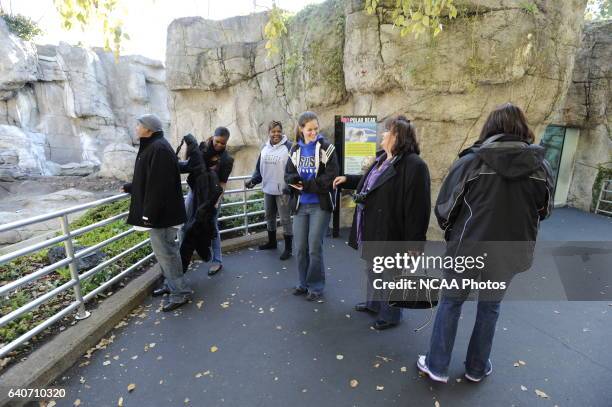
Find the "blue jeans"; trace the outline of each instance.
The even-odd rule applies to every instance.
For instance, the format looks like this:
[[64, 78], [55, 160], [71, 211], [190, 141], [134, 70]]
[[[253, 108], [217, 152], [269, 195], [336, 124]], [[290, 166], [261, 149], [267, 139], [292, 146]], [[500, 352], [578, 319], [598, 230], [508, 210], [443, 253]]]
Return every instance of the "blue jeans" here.
[[[451, 294], [443, 292], [439, 301], [426, 361], [429, 370], [436, 375], [444, 377], [448, 376], [448, 369], [455, 340], [462, 306], [469, 293], [469, 289], [464, 290], [453, 290]], [[484, 378], [488, 365], [497, 321], [499, 316], [501, 300], [501, 296], [496, 295], [500, 300], [491, 301], [479, 300], [477, 306], [477, 312], [475, 324], [471, 336], [465, 361], [465, 372], [475, 378]], [[485, 297], [486, 292], [479, 292], [479, 298]]]
[[323, 240], [332, 213], [325, 211], [320, 208], [318, 204], [301, 204], [293, 219], [293, 232], [295, 242], [299, 281], [298, 286], [300, 288], [306, 289], [310, 292], [317, 294], [322, 294], [325, 284], [325, 273], [323, 257]]
[[181, 258], [179, 252], [179, 245], [176, 240], [178, 229], [173, 227], [166, 228], [154, 228], [149, 231], [152, 249], [160, 267], [164, 278], [164, 286], [170, 291], [169, 302], [182, 302], [191, 298], [192, 291], [185, 281]]
[[222, 264], [221, 240], [220, 236], [219, 227], [218, 217], [220, 209], [216, 208], [213, 220], [215, 227], [215, 232], [216, 236], [212, 241], [212, 263]]
[[390, 306], [388, 300], [388, 296], [384, 299], [385, 295], [389, 293], [385, 290], [374, 290], [373, 283], [374, 279], [381, 277], [374, 273], [371, 264], [366, 267], [365, 272], [367, 276], [367, 290], [366, 307], [371, 310], [377, 313], [377, 320], [382, 320], [387, 322], [396, 324], [400, 322], [402, 318], [402, 309], [397, 307]]

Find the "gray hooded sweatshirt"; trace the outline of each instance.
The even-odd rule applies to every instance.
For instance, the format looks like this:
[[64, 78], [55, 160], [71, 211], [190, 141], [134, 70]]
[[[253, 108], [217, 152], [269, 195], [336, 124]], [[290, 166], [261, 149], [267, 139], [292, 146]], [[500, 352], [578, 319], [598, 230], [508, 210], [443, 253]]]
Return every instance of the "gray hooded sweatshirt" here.
[[262, 189], [264, 193], [272, 195], [282, 195], [284, 190], [286, 190], [286, 184], [284, 180], [284, 176], [286, 163], [289, 157], [289, 151], [292, 145], [285, 135], [283, 135], [281, 141], [273, 146], [268, 139], [262, 149], [257, 162], [256, 167], [251, 179], [254, 184], [262, 183]]

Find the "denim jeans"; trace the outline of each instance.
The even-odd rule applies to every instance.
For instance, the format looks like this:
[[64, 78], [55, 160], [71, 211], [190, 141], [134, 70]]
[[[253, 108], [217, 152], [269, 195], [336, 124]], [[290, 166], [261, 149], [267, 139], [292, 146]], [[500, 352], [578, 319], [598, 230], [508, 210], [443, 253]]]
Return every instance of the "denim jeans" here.
[[184, 277], [182, 263], [179, 252], [179, 245], [176, 240], [178, 229], [174, 227], [156, 228], [149, 230], [152, 248], [161, 270], [164, 277], [164, 286], [170, 291], [169, 302], [182, 302], [185, 300], [190, 299], [192, 292]]
[[374, 273], [371, 264], [367, 264], [365, 271], [367, 278], [367, 290], [366, 307], [371, 310], [377, 313], [377, 320], [382, 320], [391, 323], [399, 323], [402, 318], [402, 309], [397, 307], [390, 306], [388, 300], [388, 292], [385, 290], [374, 290], [373, 283], [374, 279], [381, 277]]
[[221, 208], [217, 208], [214, 215], [213, 220], [215, 227], [215, 232], [216, 236], [212, 241], [212, 263], [222, 264], [221, 240], [220, 236], [219, 227], [218, 217], [220, 209]]
[[[431, 337], [429, 350], [426, 360], [427, 365], [432, 373], [444, 377], [448, 376], [448, 369], [455, 340], [462, 307], [469, 293], [469, 289], [461, 290], [443, 291], [439, 302]], [[497, 321], [499, 316], [501, 300], [501, 295], [495, 295], [499, 300], [491, 301], [481, 300], [480, 298], [487, 297], [486, 292], [479, 292], [479, 298], [476, 319], [470, 340], [465, 361], [465, 372], [475, 378], [484, 378], [488, 365]], [[465, 278], [471, 278], [466, 275]]]
[[316, 204], [301, 204], [293, 219], [293, 229], [296, 251], [299, 281], [298, 287], [305, 289], [312, 293], [321, 294], [323, 291], [325, 283], [325, 273], [323, 257], [323, 240], [332, 213], [321, 209], [319, 203]]

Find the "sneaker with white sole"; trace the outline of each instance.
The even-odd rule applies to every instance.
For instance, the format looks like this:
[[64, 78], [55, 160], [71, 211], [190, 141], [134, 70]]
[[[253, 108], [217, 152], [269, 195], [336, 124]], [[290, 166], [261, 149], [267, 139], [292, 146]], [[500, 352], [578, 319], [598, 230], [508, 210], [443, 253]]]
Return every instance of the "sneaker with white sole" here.
[[492, 372], [493, 370], [492, 363], [489, 359], [487, 369], [484, 376], [480, 378], [476, 378], [470, 375], [466, 372], [464, 376], [465, 376], [465, 378], [472, 382], [478, 383], [479, 382], [485, 377], [490, 375]]
[[430, 379], [438, 382], [447, 383], [448, 379], [448, 376], [445, 377], [439, 376], [431, 372], [428, 367], [426, 363], [426, 355], [419, 355], [418, 359], [417, 360], [417, 368], [422, 372], [426, 374], [427, 374]]

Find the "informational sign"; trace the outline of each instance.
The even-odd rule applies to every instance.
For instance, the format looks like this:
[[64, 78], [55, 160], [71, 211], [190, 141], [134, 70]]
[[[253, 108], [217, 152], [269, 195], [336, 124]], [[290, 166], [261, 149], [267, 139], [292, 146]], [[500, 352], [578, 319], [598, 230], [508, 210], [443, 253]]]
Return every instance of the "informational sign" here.
[[359, 175], [363, 173], [365, 167], [372, 162], [376, 154], [377, 132], [377, 127], [376, 116], [341, 116], [340, 119], [343, 129], [344, 152], [343, 163], [343, 174]]

